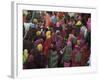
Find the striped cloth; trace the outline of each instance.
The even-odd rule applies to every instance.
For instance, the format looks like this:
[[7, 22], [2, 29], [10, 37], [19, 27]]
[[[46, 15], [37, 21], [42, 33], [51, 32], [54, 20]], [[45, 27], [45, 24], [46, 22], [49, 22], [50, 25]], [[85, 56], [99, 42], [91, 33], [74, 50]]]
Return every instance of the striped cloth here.
[[65, 47], [64, 49], [63, 58], [64, 63], [65, 62], [69, 62], [71, 60], [71, 56], [72, 48], [70, 47]]
[[50, 50], [49, 59], [48, 67], [51, 68], [57, 67], [58, 61], [58, 56], [57, 51]]

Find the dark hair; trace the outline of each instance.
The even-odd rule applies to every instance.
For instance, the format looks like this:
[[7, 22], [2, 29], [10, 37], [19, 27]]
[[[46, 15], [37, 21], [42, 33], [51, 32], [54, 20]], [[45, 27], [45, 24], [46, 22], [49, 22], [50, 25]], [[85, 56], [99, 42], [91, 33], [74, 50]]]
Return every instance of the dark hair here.
[[52, 13], [52, 12], [49, 11], [47, 12], [51, 17]]
[[26, 15], [26, 22], [30, 22], [31, 18], [32, 18], [32, 14], [31, 13], [28, 13], [27, 17]]
[[82, 24], [86, 26], [86, 23], [89, 17], [91, 17], [91, 14], [84, 14], [86, 13], [80, 15], [82, 15]]
[[56, 49], [56, 42], [55, 42], [50, 43], [53, 44], [53, 47], [51, 48], [54, 52]]

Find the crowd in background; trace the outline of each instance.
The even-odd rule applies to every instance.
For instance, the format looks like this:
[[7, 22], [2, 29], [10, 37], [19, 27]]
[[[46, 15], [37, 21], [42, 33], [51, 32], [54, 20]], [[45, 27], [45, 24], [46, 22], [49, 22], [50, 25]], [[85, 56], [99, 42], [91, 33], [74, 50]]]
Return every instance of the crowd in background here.
[[22, 52], [23, 58], [23, 69], [28, 69], [45, 68], [49, 68], [68, 67], [85, 66], [89, 66], [90, 64], [91, 46], [91, 14], [87, 13], [83, 13], [67, 12], [60, 12], [42, 11], [37, 11], [27, 10], [23, 10], [23, 54]]

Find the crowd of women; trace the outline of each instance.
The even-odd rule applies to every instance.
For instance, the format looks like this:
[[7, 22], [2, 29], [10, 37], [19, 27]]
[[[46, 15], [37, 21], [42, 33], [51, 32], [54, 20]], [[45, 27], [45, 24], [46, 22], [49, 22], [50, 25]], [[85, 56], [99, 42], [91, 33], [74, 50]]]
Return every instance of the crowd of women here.
[[23, 10], [23, 54], [22, 52], [23, 58], [23, 69], [27, 69], [46, 68], [51, 68], [68, 67], [85, 66], [89, 66], [90, 64], [91, 46], [91, 14], [87, 13], [83, 13], [65, 12], [60, 12], [42, 11], [37, 11], [27, 10]]

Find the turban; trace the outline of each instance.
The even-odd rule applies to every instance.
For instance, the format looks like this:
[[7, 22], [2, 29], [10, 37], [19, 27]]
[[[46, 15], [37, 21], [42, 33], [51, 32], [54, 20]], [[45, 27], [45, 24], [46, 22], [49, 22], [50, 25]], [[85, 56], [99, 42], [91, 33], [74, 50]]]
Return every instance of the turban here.
[[42, 44], [38, 44], [37, 47], [37, 48], [38, 51], [42, 51], [43, 49], [43, 48]]
[[81, 21], [77, 21], [76, 26], [81, 26], [82, 24], [82, 22]]
[[41, 31], [37, 31], [36, 34], [37, 36], [41, 35]]
[[33, 19], [33, 23], [38, 23], [38, 20], [37, 19]]
[[23, 58], [23, 62], [25, 63], [27, 61], [28, 57], [28, 50], [26, 49], [24, 49]]
[[51, 31], [47, 31], [46, 34], [46, 36], [51, 35]]

